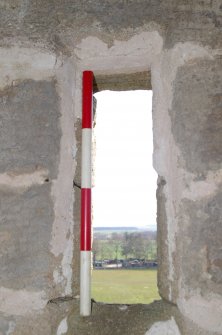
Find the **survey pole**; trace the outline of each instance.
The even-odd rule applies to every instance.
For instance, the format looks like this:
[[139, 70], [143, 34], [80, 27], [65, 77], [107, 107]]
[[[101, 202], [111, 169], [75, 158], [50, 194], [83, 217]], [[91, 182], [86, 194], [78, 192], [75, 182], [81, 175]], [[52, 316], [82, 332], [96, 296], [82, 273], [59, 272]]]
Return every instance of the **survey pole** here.
[[80, 229], [81, 233], [80, 244], [80, 316], [89, 316], [91, 313], [91, 185], [92, 163], [92, 132], [93, 88], [93, 71], [83, 71], [82, 88], [82, 150], [81, 173], [81, 225]]

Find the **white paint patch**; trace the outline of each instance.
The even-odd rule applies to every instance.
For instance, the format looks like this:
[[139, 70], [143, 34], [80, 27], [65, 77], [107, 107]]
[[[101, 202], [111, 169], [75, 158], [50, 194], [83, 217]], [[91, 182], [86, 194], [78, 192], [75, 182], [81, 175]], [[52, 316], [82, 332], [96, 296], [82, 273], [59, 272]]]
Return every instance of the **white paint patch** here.
[[82, 119], [82, 70], [78, 68], [76, 68], [75, 77], [75, 84], [74, 101], [74, 105], [75, 119], [76, 123], [77, 121]]
[[66, 279], [65, 294], [66, 295], [68, 295], [72, 293], [72, 288], [71, 290], [72, 284], [72, 267], [73, 249], [73, 235], [71, 235], [71, 236], [67, 241], [66, 246], [63, 257], [62, 262], [62, 271], [63, 275]]
[[195, 292], [193, 291], [189, 293], [189, 297], [182, 288], [180, 291], [180, 297], [178, 301], [178, 306], [183, 315], [184, 315], [191, 320], [201, 328], [213, 333], [220, 335], [222, 334], [222, 300], [221, 296], [213, 293], [206, 296], [202, 296], [199, 292]]
[[56, 268], [53, 272], [53, 279], [55, 283], [59, 284], [63, 282], [64, 278], [62, 274], [62, 270], [61, 270], [57, 268], [57, 270]]
[[16, 325], [17, 324], [13, 321], [11, 321], [9, 322], [9, 326], [8, 330], [7, 330], [5, 335], [9, 335], [13, 333], [15, 329]]
[[58, 267], [54, 271], [53, 277], [56, 285], [62, 284], [62, 289], [61, 294], [71, 294], [71, 289], [72, 267], [71, 267], [73, 252], [73, 203], [74, 199], [73, 182], [75, 167], [73, 156], [73, 148], [75, 147], [74, 136], [74, 115], [73, 110], [74, 78], [75, 80], [74, 65], [68, 61], [57, 71], [58, 87], [59, 93], [61, 100], [61, 118], [60, 118], [62, 134], [60, 145], [60, 154], [59, 171], [57, 179], [53, 181], [51, 194], [54, 201], [54, 211], [55, 217], [53, 225], [51, 243], [51, 252], [57, 257], [62, 254], [62, 261]]
[[73, 242], [70, 238], [67, 241], [66, 249], [64, 250], [64, 254], [62, 260], [61, 265], [56, 268], [53, 272], [53, 279], [56, 284], [60, 284], [64, 285], [64, 294], [67, 295], [71, 294], [72, 278], [72, 268], [71, 266], [73, 254]]
[[32, 186], [33, 185], [39, 185], [43, 184], [45, 180], [48, 176], [48, 170], [44, 169], [39, 169], [32, 173], [26, 173], [18, 174], [14, 172], [9, 172], [1, 174], [0, 175], [0, 187], [4, 187], [12, 189], [20, 189], [24, 190]]
[[155, 323], [145, 334], [146, 335], [181, 335], [181, 334], [175, 321], [173, 317], [172, 316], [171, 320], [159, 322]]
[[62, 335], [67, 333], [68, 329], [67, 318], [64, 318], [60, 323], [58, 328], [57, 331], [56, 335]]
[[97, 74], [100, 73], [112, 74], [117, 73], [130, 73], [147, 70], [155, 57], [155, 56], [161, 52], [163, 44], [163, 40], [157, 31], [151, 31], [149, 32], [143, 32], [134, 36], [127, 41], [121, 41], [115, 40], [113, 45], [110, 49], [107, 44], [95, 37], [90, 36], [82, 40], [80, 44], [75, 48], [74, 52], [79, 60], [80, 69], [89, 69], [93, 71]]
[[40, 291], [38, 292], [34, 291], [18, 290], [9, 289], [1, 286], [0, 291], [0, 312], [1, 312], [7, 315], [14, 315], [23, 316], [29, 314], [33, 312], [39, 312], [46, 306], [47, 302], [44, 291]]
[[0, 48], [0, 88], [13, 85], [16, 80], [24, 80], [29, 78], [37, 80], [42, 80], [54, 75], [54, 72], [57, 67], [61, 65], [54, 54], [48, 53], [43, 52], [37, 49], [25, 48], [14, 47], [12, 48]]
[[190, 186], [188, 187], [190, 188], [186, 188], [183, 193], [183, 197], [194, 201], [209, 196], [213, 196], [213, 194], [217, 192], [219, 187], [221, 187], [220, 185], [222, 182], [222, 169], [215, 171], [209, 171], [207, 175], [205, 180], [201, 181], [188, 180], [190, 181], [185, 183]]

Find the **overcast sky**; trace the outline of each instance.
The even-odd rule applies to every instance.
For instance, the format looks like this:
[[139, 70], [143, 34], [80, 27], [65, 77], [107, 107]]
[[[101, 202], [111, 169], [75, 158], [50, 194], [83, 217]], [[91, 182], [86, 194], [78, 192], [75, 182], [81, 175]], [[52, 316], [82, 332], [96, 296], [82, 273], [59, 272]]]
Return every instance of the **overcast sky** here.
[[156, 183], [157, 177], [156, 173], [152, 167], [152, 154], [153, 150], [152, 129], [152, 91], [134, 91], [120, 92], [104, 91], [96, 94], [97, 102], [96, 135], [96, 163], [95, 186], [93, 189], [93, 224], [95, 227], [114, 226], [148, 226], [156, 224]]

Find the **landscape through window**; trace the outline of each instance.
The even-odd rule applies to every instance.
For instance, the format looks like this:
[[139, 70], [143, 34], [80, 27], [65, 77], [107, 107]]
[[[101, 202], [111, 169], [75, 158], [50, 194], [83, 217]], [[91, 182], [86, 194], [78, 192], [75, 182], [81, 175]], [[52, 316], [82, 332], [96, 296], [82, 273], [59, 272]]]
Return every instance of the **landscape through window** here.
[[130, 91], [118, 92], [104, 91], [95, 94], [97, 102], [95, 134], [96, 150], [94, 166], [95, 166], [95, 186], [93, 190], [93, 261], [92, 284], [92, 297], [97, 301], [112, 303], [149, 303], [159, 298], [157, 287], [157, 266], [156, 225], [156, 182], [157, 176], [152, 166], [153, 141], [152, 136], [152, 91]]

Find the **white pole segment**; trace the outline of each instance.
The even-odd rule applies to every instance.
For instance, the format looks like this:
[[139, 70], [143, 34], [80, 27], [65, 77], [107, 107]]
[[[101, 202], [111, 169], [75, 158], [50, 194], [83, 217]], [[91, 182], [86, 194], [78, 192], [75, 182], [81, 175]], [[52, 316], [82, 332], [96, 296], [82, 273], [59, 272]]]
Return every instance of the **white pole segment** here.
[[83, 130], [82, 128], [82, 156], [81, 175], [81, 187], [84, 188], [91, 188], [91, 155], [92, 135], [92, 129], [88, 128], [84, 128]]
[[91, 297], [91, 251], [81, 251], [80, 262], [81, 262], [80, 267], [80, 298], [81, 296], [80, 303], [80, 312], [81, 316], [89, 316], [91, 313], [91, 299], [88, 298]]

